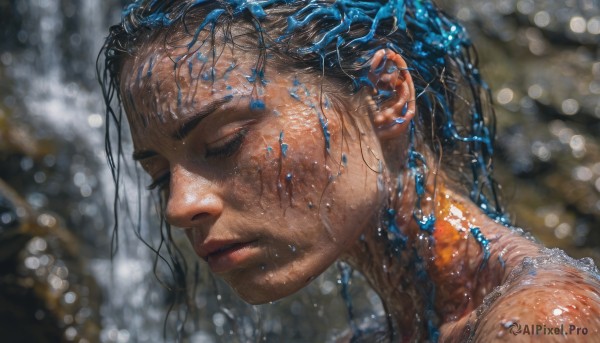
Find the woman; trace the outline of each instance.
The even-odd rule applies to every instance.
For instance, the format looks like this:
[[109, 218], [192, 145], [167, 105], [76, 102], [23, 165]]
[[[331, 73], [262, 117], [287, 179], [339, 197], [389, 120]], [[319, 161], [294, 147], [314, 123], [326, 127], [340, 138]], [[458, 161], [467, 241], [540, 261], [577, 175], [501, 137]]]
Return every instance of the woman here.
[[[113, 27], [104, 47], [103, 87], [109, 114], [121, 125], [119, 113], [109, 106], [115, 94], [127, 114], [135, 149], [133, 156], [153, 179], [148, 189], [159, 189], [164, 201], [163, 213], [167, 223], [183, 229], [197, 254], [248, 303], [259, 304], [280, 299], [304, 287], [336, 260], [343, 260], [362, 273], [381, 298], [391, 322], [388, 338], [393, 341], [529, 341], [533, 339], [587, 341], [600, 338], [600, 279], [594, 264], [570, 259], [560, 252], [545, 249], [510, 226], [498, 200], [497, 186], [492, 177], [493, 115], [487, 90], [473, 62], [470, 43], [463, 29], [428, 1], [289, 1], [285, 0], [241, 1], [147, 1], [136, 1], [125, 10], [121, 24]], [[552, 330], [529, 335], [529, 325], [538, 325]]]

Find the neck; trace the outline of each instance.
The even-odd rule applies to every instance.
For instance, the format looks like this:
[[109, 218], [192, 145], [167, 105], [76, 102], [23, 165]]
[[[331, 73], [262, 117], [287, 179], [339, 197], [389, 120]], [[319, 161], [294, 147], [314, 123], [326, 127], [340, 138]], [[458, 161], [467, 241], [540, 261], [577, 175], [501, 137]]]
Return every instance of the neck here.
[[508, 275], [507, 265], [514, 265], [512, 261], [536, 253], [537, 249], [533, 243], [525, 244], [528, 249], [508, 252], [506, 247], [510, 241], [521, 238], [509, 229], [491, 220], [470, 200], [451, 191], [439, 184], [422, 211], [434, 215], [435, 221], [432, 228], [426, 230], [412, 215], [415, 202], [405, 195], [400, 199], [395, 199], [393, 211], [387, 210], [374, 228], [382, 229], [369, 230], [346, 257], [346, 261], [354, 268], [361, 272], [381, 298], [386, 311], [398, 329], [401, 341], [416, 341], [434, 337], [443, 325], [457, 321], [466, 316], [482, 303], [484, 297]]

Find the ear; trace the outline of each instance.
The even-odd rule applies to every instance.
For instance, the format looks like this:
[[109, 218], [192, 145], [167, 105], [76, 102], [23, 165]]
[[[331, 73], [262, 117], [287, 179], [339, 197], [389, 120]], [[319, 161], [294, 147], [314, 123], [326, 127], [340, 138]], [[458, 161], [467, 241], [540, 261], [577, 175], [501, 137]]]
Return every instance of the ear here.
[[375, 110], [371, 114], [371, 118], [377, 135], [381, 140], [391, 139], [399, 136], [405, 132], [414, 116], [416, 112], [414, 83], [407, 67], [405, 60], [397, 53], [389, 49], [381, 49], [375, 53], [371, 61], [371, 65], [369, 73], [369, 78], [373, 85], [373, 91], [374, 95], [385, 96], [386, 91], [392, 93], [387, 100], [377, 106]]

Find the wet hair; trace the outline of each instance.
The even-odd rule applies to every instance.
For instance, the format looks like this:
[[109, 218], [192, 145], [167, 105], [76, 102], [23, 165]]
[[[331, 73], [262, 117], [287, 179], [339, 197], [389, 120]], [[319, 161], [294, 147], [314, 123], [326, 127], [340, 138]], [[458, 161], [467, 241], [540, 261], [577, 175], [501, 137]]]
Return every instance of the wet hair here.
[[[270, 59], [284, 61], [278, 65], [282, 68], [307, 71], [331, 81], [350, 96], [365, 88], [373, 88], [377, 93], [373, 98], [378, 105], [394, 95], [370, 81], [368, 76], [371, 58], [380, 49], [390, 49], [402, 56], [406, 61], [415, 85], [417, 115], [410, 123], [407, 169], [414, 179], [417, 197], [413, 216], [423, 230], [432, 232], [435, 217], [422, 211], [421, 202], [430, 170], [444, 166], [444, 174], [460, 188], [489, 216], [499, 222], [509, 225], [499, 198], [498, 186], [494, 180], [492, 159], [495, 131], [495, 120], [490, 93], [477, 68], [476, 55], [469, 38], [463, 27], [428, 0], [355, 1], [351, 0], [212, 0], [137, 0], [124, 9], [121, 23], [112, 27], [100, 54], [98, 71], [107, 107], [107, 138], [110, 134], [112, 121], [120, 129], [122, 121], [122, 107], [121, 72], [125, 61], [149, 44], [165, 44], [189, 49], [184, 56], [173, 58], [175, 69], [185, 67], [185, 60], [198, 53], [199, 39], [208, 39], [212, 47], [212, 56], [197, 56], [206, 66], [204, 77], [210, 80], [219, 51], [215, 47], [217, 40], [255, 51], [258, 57], [250, 82], [256, 86], [269, 81], [265, 71]], [[113, 144], [107, 139], [106, 150], [116, 183], [119, 177], [120, 140], [115, 154]], [[329, 136], [325, 118], [320, 122], [327, 147]], [[389, 231], [396, 229], [394, 213], [390, 213]], [[250, 106], [264, 106], [257, 98]]]
[[[137, 0], [124, 10], [121, 23], [112, 27], [101, 54], [104, 58], [104, 65], [99, 65], [99, 72], [108, 109], [107, 114], [120, 123], [119, 109], [111, 108], [111, 100], [115, 97], [120, 101], [120, 72], [125, 60], [136, 53], [145, 44], [156, 41], [158, 34], [187, 36], [186, 44], [180, 39], [169, 39], [193, 49], [202, 31], [216, 32], [220, 27], [224, 41], [234, 42], [232, 23], [244, 23], [254, 29], [258, 58], [254, 81], [268, 82], [265, 70], [268, 54], [288, 60], [287, 68], [307, 70], [334, 81], [349, 93], [356, 93], [365, 87], [371, 87], [379, 92], [375, 97], [379, 103], [390, 97], [390, 92], [379, 88], [368, 79], [369, 62], [376, 51], [385, 48], [393, 50], [406, 60], [415, 84], [417, 116], [411, 123], [411, 145], [407, 166], [414, 171], [418, 196], [423, 195], [426, 171], [428, 161], [441, 161], [446, 175], [467, 191], [471, 199], [491, 217], [506, 224], [507, 218], [500, 203], [497, 184], [492, 176], [493, 167], [492, 160], [495, 130], [494, 115], [488, 88], [476, 67], [476, 57], [469, 38], [463, 27], [446, 15], [431, 2], [419, 0], [363, 1], [339, 0], [319, 1], [261, 0], [253, 1], [219, 0], [215, 1], [191, 0], [173, 1]], [[213, 56], [204, 56], [214, 64], [219, 52], [213, 50]], [[434, 158], [428, 159], [420, 149], [432, 151]], [[416, 215], [426, 226], [424, 215]], [[108, 152], [112, 157], [112, 149], [108, 143]], [[325, 126], [324, 137], [328, 139]]]

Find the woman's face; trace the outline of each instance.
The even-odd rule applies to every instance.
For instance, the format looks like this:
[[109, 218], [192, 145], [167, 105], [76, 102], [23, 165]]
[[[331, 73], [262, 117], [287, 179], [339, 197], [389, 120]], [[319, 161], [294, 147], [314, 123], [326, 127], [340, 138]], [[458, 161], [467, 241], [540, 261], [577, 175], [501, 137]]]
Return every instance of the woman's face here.
[[184, 229], [196, 253], [207, 262], [210, 269], [231, 285], [249, 303], [262, 303], [278, 299], [299, 290], [351, 248], [381, 208], [382, 196], [378, 188], [377, 160], [373, 156], [382, 155], [371, 130], [361, 136], [350, 121], [351, 116], [332, 106], [328, 98], [321, 95], [318, 78], [304, 73], [290, 73], [272, 69], [268, 63], [264, 77], [255, 71], [257, 57], [252, 53], [224, 49], [214, 65], [208, 47], [181, 58], [181, 52], [149, 48], [146, 52], [128, 60], [123, 68], [122, 93], [135, 147], [134, 156], [153, 179], [153, 186], [163, 188], [166, 199], [165, 217], [171, 225]]

